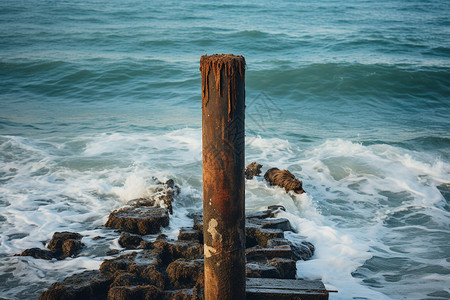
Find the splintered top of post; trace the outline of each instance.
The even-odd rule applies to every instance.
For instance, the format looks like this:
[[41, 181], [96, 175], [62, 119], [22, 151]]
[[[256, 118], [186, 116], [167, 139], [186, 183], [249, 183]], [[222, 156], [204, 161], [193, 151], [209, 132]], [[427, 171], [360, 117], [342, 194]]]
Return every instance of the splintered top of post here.
[[200, 60], [200, 70], [203, 76], [208, 76], [210, 70], [213, 69], [215, 73], [219, 72], [224, 67], [227, 72], [226, 76], [231, 76], [234, 71], [238, 71], [243, 79], [245, 72], [246, 61], [245, 63], [245, 57], [231, 54], [215, 54], [210, 56], [206, 55], [202, 56]]
[[200, 60], [201, 65], [205, 64], [206, 63], [217, 62], [221, 61], [222, 62], [229, 62], [237, 60], [244, 63], [245, 65], [245, 59], [244, 57], [240, 55], [226, 54], [215, 54], [213, 55], [205, 55], [201, 57], [201, 62]]
[[229, 116], [236, 106], [235, 96], [236, 98], [236, 88], [237, 84], [236, 77], [239, 74], [240, 80], [244, 80], [246, 63], [244, 58], [245, 57], [231, 54], [215, 54], [209, 56], [205, 55], [200, 58], [200, 68], [202, 79], [202, 101], [203, 105], [207, 104], [209, 99], [208, 94], [208, 77], [212, 69], [214, 76], [215, 83], [214, 85], [216, 90], [218, 90], [220, 95], [222, 95], [223, 90], [221, 86], [222, 78], [221, 79], [222, 74], [230, 80], [228, 88]]

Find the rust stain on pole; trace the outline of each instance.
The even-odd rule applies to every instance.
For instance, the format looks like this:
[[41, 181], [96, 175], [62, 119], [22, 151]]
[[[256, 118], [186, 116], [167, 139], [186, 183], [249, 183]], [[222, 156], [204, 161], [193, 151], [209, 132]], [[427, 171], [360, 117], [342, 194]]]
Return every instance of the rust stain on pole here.
[[220, 55], [202, 56], [200, 62], [200, 69], [202, 77], [202, 132], [203, 154], [203, 212], [204, 224], [203, 228], [205, 259], [205, 299], [245, 299], [245, 193], [244, 180], [245, 128], [244, 124], [245, 112], [245, 60], [243, 56], [227, 55]]

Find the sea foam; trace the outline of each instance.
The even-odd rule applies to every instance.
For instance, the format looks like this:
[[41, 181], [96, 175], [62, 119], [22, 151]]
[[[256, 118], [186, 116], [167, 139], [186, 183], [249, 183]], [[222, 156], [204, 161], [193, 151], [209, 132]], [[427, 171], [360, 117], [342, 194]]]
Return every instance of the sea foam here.
[[[441, 259], [445, 257], [444, 240], [450, 234], [448, 228], [449, 213], [445, 208], [446, 202], [436, 186], [450, 181], [448, 164], [439, 160], [432, 160], [424, 154], [384, 144], [367, 145], [342, 139], [329, 140], [301, 148], [285, 139], [248, 136], [246, 140], [247, 162], [256, 161], [263, 164], [263, 171], [273, 167], [290, 170], [303, 181], [306, 194], [298, 195], [268, 185], [261, 177], [246, 181], [246, 208], [247, 212], [264, 210], [268, 205], [281, 204], [287, 209], [277, 216], [289, 219], [296, 232], [285, 235], [294, 242], [308, 240], [316, 246], [316, 252], [310, 261], [298, 261], [298, 278], [323, 279], [328, 289], [337, 289], [339, 293], [331, 295], [331, 299], [347, 299], [354, 297], [384, 300], [386, 291], [394, 298], [408, 289], [414, 280], [394, 270], [407, 268], [406, 263], [432, 267], [419, 275], [430, 285], [441, 285], [449, 281], [442, 268], [449, 268], [448, 263]], [[103, 134], [95, 137], [81, 136], [67, 140], [43, 140], [19, 137], [2, 137], [1, 150], [15, 156], [1, 165], [3, 183], [0, 187], [2, 198], [0, 216], [6, 220], [1, 223], [0, 245], [2, 272], [17, 282], [17, 287], [8, 290], [5, 295], [15, 296], [21, 293], [20, 285], [33, 281], [37, 290], [40, 283], [49, 284], [64, 275], [98, 267], [106, 249], [121, 249], [117, 242], [118, 234], [101, 228], [111, 210], [122, 207], [128, 200], [149, 196], [154, 187], [154, 176], [163, 181], [172, 178], [181, 186], [181, 193], [176, 199], [170, 225], [162, 232], [175, 239], [180, 227], [192, 225], [192, 220], [187, 215], [202, 208], [201, 133], [200, 128], [186, 128], [167, 132], [148, 134]], [[86, 248], [78, 258], [60, 262], [50, 262], [11, 256], [27, 248], [44, 246], [55, 231], [81, 231]], [[389, 288], [391, 278], [399, 278], [394, 289]], [[93, 240], [98, 235], [105, 236], [103, 240]], [[393, 262], [387, 267], [382, 260]]]

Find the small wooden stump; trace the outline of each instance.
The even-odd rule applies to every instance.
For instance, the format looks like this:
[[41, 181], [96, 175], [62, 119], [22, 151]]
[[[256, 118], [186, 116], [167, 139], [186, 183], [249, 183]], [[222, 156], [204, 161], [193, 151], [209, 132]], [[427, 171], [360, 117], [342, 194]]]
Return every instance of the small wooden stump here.
[[246, 300], [300, 300], [325, 300], [329, 299], [329, 293], [321, 281], [294, 280], [284, 279], [260, 278], [246, 278]]

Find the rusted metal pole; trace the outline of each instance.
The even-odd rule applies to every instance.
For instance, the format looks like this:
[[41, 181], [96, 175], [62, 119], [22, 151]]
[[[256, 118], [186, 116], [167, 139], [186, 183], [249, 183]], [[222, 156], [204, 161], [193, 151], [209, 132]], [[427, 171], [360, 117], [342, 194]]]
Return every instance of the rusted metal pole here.
[[245, 94], [245, 60], [243, 56], [225, 55], [201, 56], [200, 69], [202, 77], [202, 132], [203, 154], [203, 220], [205, 276], [205, 300], [245, 299], [245, 197], [244, 174], [245, 130], [244, 122]]

